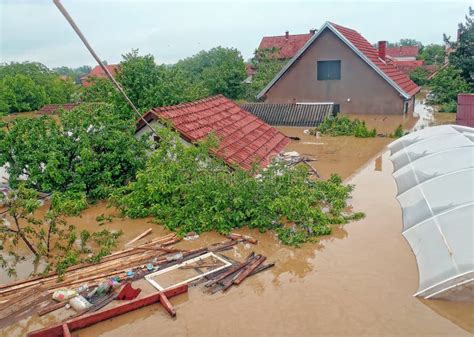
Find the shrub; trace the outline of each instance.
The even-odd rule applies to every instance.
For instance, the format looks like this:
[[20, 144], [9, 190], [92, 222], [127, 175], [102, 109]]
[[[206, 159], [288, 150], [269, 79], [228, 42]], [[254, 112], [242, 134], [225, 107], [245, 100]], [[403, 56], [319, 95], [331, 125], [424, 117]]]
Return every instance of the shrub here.
[[371, 130], [367, 129], [365, 122], [357, 119], [352, 120], [347, 117], [334, 117], [326, 117], [320, 125], [314, 129], [310, 130], [310, 134], [316, 134], [319, 130], [322, 134], [326, 134], [332, 136], [353, 136], [363, 138], [375, 137], [377, 133], [375, 128]]

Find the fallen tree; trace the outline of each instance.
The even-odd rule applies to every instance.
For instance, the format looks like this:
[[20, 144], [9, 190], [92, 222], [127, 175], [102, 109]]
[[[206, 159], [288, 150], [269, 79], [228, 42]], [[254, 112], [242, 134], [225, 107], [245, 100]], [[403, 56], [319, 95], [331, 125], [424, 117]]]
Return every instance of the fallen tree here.
[[343, 212], [354, 186], [343, 185], [340, 177], [334, 174], [328, 181], [311, 179], [306, 167], [289, 168], [285, 161], [274, 162], [265, 170], [254, 169], [250, 172], [244, 171], [237, 167], [228, 169], [222, 161], [209, 155], [218, 144], [213, 136], [195, 146], [188, 146], [182, 143], [176, 134], [170, 130], [165, 128], [158, 130], [160, 137], [160, 145], [148, 160], [145, 168], [138, 173], [135, 181], [115, 192], [112, 199], [114, 203], [125, 215], [133, 218], [151, 216], [159, 223], [181, 235], [192, 232], [216, 231], [227, 235], [232, 229], [243, 227], [257, 228], [262, 232], [271, 229], [276, 231], [281, 241], [287, 244], [296, 245], [312, 240], [319, 235], [330, 234], [332, 224], [342, 224], [352, 219], [362, 217], [362, 212], [346, 216]]

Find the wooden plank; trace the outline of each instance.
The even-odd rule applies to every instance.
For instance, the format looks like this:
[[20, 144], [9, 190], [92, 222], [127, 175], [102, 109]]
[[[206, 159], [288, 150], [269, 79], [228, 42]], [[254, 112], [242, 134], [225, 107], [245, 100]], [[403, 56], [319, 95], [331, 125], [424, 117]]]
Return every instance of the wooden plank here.
[[212, 279], [205, 284], [206, 287], [209, 287], [216, 283], [233, 274], [241, 269], [245, 267], [251, 262], [253, 261], [253, 255], [246, 260], [246, 261], [238, 265], [228, 268], [226, 272], [223, 273]]
[[174, 317], [176, 316], [176, 312], [172, 305], [164, 293], [160, 292], [160, 297], [159, 295], [160, 301], [160, 303], [171, 316]]
[[125, 246], [131, 245], [132, 244], [146, 236], [152, 232], [152, 228], [149, 228], [144, 232], [133, 239], [125, 244]]
[[55, 303], [47, 306], [39, 310], [38, 313], [39, 316], [42, 316], [46, 314], [61, 308], [67, 305], [68, 303], [68, 301], [64, 301], [64, 302]]
[[63, 324], [62, 326], [63, 332], [63, 337], [71, 337], [71, 334], [67, 324]]
[[234, 233], [230, 233], [227, 237], [231, 239], [232, 240], [237, 240], [241, 239], [252, 244], [257, 244], [258, 242], [259, 241], [250, 236], [241, 234]]
[[[63, 330], [62, 328], [63, 324], [67, 324], [69, 331], [73, 331], [90, 326], [97, 323], [120, 315], [158, 302], [161, 303], [160, 298], [161, 291], [142, 298], [136, 299], [124, 304], [102, 311], [96, 313], [92, 313], [81, 317], [70, 320], [66, 322], [42, 329], [30, 332], [27, 336], [32, 337], [59, 337], [63, 336]], [[168, 299], [188, 291], [188, 286], [185, 284], [180, 286], [169, 289], [162, 292]]]
[[266, 257], [261, 255], [255, 260], [234, 280], [234, 284], [238, 285], [254, 270], [261, 264], [266, 260]]

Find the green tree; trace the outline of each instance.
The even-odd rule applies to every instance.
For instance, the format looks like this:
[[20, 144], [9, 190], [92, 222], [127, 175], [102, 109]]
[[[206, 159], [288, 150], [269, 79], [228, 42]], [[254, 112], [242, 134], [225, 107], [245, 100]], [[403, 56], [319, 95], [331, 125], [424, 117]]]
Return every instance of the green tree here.
[[3, 111], [12, 112], [19, 112], [36, 110], [42, 107], [48, 101], [45, 88], [38, 85], [29, 77], [21, 74], [14, 75], [6, 75], [0, 82], [0, 106]]
[[468, 92], [472, 89], [470, 86], [464, 79], [461, 75], [461, 70], [458, 69], [452, 66], [448, 66], [440, 70], [432, 79], [430, 83], [431, 88], [432, 92], [435, 96], [434, 103], [441, 104], [455, 104], [459, 93]]
[[388, 44], [390, 48], [391, 47], [408, 46], [417, 46], [420, 48], [424, 47], [423, 46], [421, 42], [415, 39], [407, 38], [403, 38], [398, 41], [400, 42], [390, 43]]
[[257, 49], [254, 54], [254, 56], [251, 61], [252, 65], [255, 70], [255, 74], [253, 75], [252, 82], [247, 87], [246, 98], [251, 101], [255, 101], [258, 94], [276, 75], [283, 67], [285, 64], [285, 62], [275, 57], [278, 51], [275, 47], [271, 49]]
[[461, 70], [461, 74], [465, 81], [469, 83], [472, 91], [474, 87], [474, 18], [474, 10], [469, 6], [469, 13], [465, 16], [466, 23], [459, 23], [459, 41], [451, 42], [449, 37], [444, 36], [445, 41], [454, 51], [449, 56], [449, 61], [451, 65]]
[[242, 82], [246, 77], [244, 61], [241, 54], [237, 49], [231, 48], [216, 47], [208, 51], [202, 51], [192, 57], [179, 61], [176, 65], [176, 67], [191, 75], [197, 81], [202, 80], [211, 95], [221, 94], [232, 99], [241, 98], [244, 92], [244, 86]]
[[0, 166], [8, 163], [9, 185], [16, 188], [23, 177], [27, 187], [44, 192], [65, 191], [84, 192], [90, 200], [102, 199], [108, 196], [110, 188], [122, 185], [134, 178], [137, 170], [143, 166], [146, 147], [146, 142], [134, 138], [135, 124], [117, 115], [112, 106], [105, 103], [78, 107], [70, 111], [65, 111], [61, 114], [59, 123], [46, 116], [33, 119], [16, 119], [9, 124], [7, 129], [0, 137]]
[[426, 65], [440, 65], [444, 64], [445, 60], [445, 50], [444, 46], [436, 44], [431, 44], [426, 46], [425, 46], [420, 53], [418, 57], [418, 59], [424, 60]]
[[[24, 244], [35, 258], [36, 265], [41, 259], [45, 264], [44, 272], [54, 270], [60, 275], [71, 265], [82, 262], [97, 262], [104, 256], [110, 254], [111, 249], [116, 246], [116, 241], [122, 232], [112, 233], [106, 230], [94, 233], [90, 233], [84, 230], [79, 234], [75, 227], [67, 223], [64, 218], [67, 215], [77, 215], [87, 204], [84, 194], [78, 193], [54, 193], [47, 209], [42, 217], [38, 217], [38, 210], [41, 205], [37, 192], [20, 184], [18, 189], [9, 191], [6, 196], [0, 195], [0, 201], [6, 206], [8, 217], [0, 218], [0, 266], [7, 271], [9, 275], [15, 274], [15, 267], [18, 261], [29, 254], [17, 249], [20, 243]], [[79, 245], [76, 245], [76, 239], [80, 239]]]
[[411, 80], [413, 81], [418, 85], [423, 85], [427, 84], [428, 80], [428, 76], [430, 75], [429, 71], [423, 67], [418, 67], [411, 71], [409, 75]]

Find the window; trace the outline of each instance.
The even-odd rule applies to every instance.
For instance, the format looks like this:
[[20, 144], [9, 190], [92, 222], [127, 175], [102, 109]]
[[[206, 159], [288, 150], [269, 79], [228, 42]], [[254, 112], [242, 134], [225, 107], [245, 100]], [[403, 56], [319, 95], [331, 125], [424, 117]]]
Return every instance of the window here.
[[341, 76], [341, 62], [342, 61], [339, 60], [335, 61], [317, 61], [317, 80], [340, 80]]
[[340, 112], [340, 104], [334, 104], [333, 107], [332, 115], [335, 116]]
[[409, 102], [407, 101], [404, 102], [403, 113], [407, 114], [406, 113], [408, 112]]

